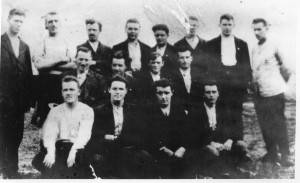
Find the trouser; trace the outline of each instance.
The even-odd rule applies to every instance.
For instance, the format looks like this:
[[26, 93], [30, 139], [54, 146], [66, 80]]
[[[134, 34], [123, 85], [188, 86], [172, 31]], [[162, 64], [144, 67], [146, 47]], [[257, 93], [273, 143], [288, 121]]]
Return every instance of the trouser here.
[[85, 149], [79, 149], [76, 154], [75, 164], [71, 167], [67, 167], [67, 161], [69, 153], [73, 145], [73, 143], [62, 140], [56, 142], [55, 147], [56, 145], [55, 163], [53, 164], [51, 168], [46, 167], [43, 163], [45, 157], [47, 153], [47, 151], [41, 144], [41, 150], [34, 158], [32, 162], [33, 167], [40, 171], [43, 176], [43, 178], [66, 179], [70, 178], [73, 179], [92, 178], [91, 174], [91, 170], [89, 167], [88, 159], [87, 155], [84, 150]]
[[40, 118], [40, 124], [36, 124], [39, 126], [37, 127], [42, 127], [43, 124], [50, 110], [49, 106], [47, 105], [50, 103], [54, 103], [59, 104], [63, 102], [62, 98], [61, 89], [61, 76], [59, 75], [40, 75], [39, 78], [40, 94], [40, 96], [38, 100], [38, 109], [37, 114]]
[[189, 149], [186, 154], [186, 158], [189, 166], [189, 172], [194, 172], [199, 173], [202, 175], [209, 176], [217, 178], [221, 175], [219, 174], [230, 171], [235, 171], [235, 167], [239, 166], [242, 162], [243, 156], [249, 152], [247, 148], [247, 144], [243, 141], [234, 142], [230, 151], [224, 151], [226, 150], [219, 151], [211, 145], [204, 146], [203, 148], [197, 149]]
[[101, 178], [105, 179], [106, 178], [117, 178], [136, 179], [155, 178], [154, 175], [155, 168], [154, 167], [154, 162], [152, 159], [150, 154], [146, 151], [134, 148], [128, 148], [120, 147], [111, 143], [105, 145], [104, 151], [100, 150], [98, 152], [94, 152], [90, 155], [91, 159], [91, 164], [94, 169], [96, 175]]
[[284, 93], [278, 95], [270, 97], [257, 97], [255, 100], [255, 107], [258, 119], [261, 129], [264, 141], [265, 141], [267, 151], [270, 155], [277, 156], [278, 149], [282, 156], [286, 156], [290, 153], [289, 148], [287, 129], [284, 112], [285, 108], [285, 104]]
[[19, 114], [15, 111], [19, 111], [16, 109], [7, 109], [7, 107], [4, 111], [4, 106], [1, 107], [0, 120], [0, 134], [1, 132], [0, 141], [0, 171], [4, 173], [12, 176], [17, 173], [18, 169], [18, 150], [21, 143], [23, 137], [24, 125], [24, 114]]

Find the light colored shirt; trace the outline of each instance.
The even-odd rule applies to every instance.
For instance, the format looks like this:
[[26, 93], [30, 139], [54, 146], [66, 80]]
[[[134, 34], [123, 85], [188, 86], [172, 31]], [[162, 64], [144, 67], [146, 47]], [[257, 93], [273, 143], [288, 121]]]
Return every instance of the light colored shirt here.
[[10, 34], [7, 34], [9, 38], [14, 52], [17, 59], [19, 56], [19, 52], [20, 40], [18, 36], [12, 37], [8, 35]]
[[236, 49], [235, 45], [234, 36], [224, 37], [226, 36], [221, 36], [221, 57], [222, 63], [226, 66], [232, 66], [236, 65], [237, 62], [236, 57]]
[[165, 116], [169, 116], [170, 112], [170, 105], [169, 105], [165, 108], [161, 108], [161, 110]]
[[122, 130], [124, 119], [123, 111], [123, 107], [118, 107], [113, 105], [113, 112], [115, 127], [115, 134], [113, 134], [117, 136], [120, 135]]
[[94, 120], [94, 114], [93, 109], [85, 104], [78, 102], [74, 109], [67, 108], [67, 104], [63, 103], [51, 109], [43, 126], [42, 131], [42, 137], [44, 145], [48, 152], [52, 152], [55, 153], [55, 145], [56, 141], [61, 139], [68, 140], [73, 143], [72, 149], [80, 149], [85, 147], [91, 136], [91, 133]]
[[186, 88], [188, 93], [190, 93], [191, 87], [191, 78], [190, 69], [184, 70], [180, 69], [180, 71], [183, 77], [185, 85]]
[[151, 71], [150, 73], [152, 78], [154, 82], [160, 80], [160, 74], [153, 74]]
[[132, 60], [131, 64], [131, 68], [134, 70], [140, 70], [141, 68], [141, 52], [140, 45], [137, 41], [137, 44], [132, 42], [130, 43], [128, 43], [129, 56]]
[[89, 40], [89, 43], [92, 48], [94, 52], [96, 52], [98, 47], [99, 41], [94, 42], [90, 42]]
[[[264, 97], [268, 97], [277, 95], [286, 91], [287, 91], [287, 86], [280, 72], [280, 64], [284, 67], [286, 66], [281, 54], [277, 46], [273, 43], [267, 40], [266, 42], [261, 45], [255, 45], [252, 51], [252, 60], [253, 80], [257, 83], [259, 91], [260, 96]], [[287, 71], [289, 69], [286, 67]]]
[[189, 44], [193, 49], [195, 49], [199, 42], [199, 40], [198, 36], [197, 36], [193, 38], [189, 38], [187, 37], [185, 38]]
[[[38, 69], [38, 66], [37, 66], [40, 62], [44, 62], [47, 61], [51, 62], [51, 60], [59, 58], [59, 57], [66, 56], [70, 57], [70, 51], [67, 42], [61, 37], [63, 36], [58, 36], [54, 37], [46, 36], [42, 41], [38, 43], [33, 54], [33, 58], [32, 58], [35, 65]], [[53, 67], [49, 72], [49, 74], [54, 74], [58, 75], [62, 73], [62, 71], [56, 70]]]
[[81, 73], [77, 73], [77, 78], [79, 82], [80, 87], [84, 82], [86, 78], [88, 71], [87, 69], [85, 72]]
[[207, 106], [204, 102], [204, 104], [207, 114], [209, 123], [209, 127], [213, 129], [214, 131], [216, 128], [217, 121], [216, 116], [216, 108], [214, 104], [212, 107]]
[[158, 45], [156, 48], [156, 52], [160, 53], [162, 57], [164, 55], [167, 45], [166, 43], [166, 45], [162, 47], [158, 47]]

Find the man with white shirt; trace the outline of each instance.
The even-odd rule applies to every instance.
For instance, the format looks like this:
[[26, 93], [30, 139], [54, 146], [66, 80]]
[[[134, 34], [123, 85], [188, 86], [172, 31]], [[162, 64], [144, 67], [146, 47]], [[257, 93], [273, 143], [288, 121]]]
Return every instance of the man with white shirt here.
[[76, 77], [72, 76], [65, 76], [62, 80], [62, 95], [65, 102], [51, 109], [42, 128], [42, 142], [41, 152], [37, 154], [32, 163], [35, 168], [41, 171], [43, 178], [85, 178], [83, 173], [88, 169], [88, 165], [83, 161], [84, 151], [83, 151], [91, 136], [92, 128], [94, 120], [94, 111], [88, 106], [78, 101], [80, 93], [79, 83]]
[[113, 45], [113, 50], [116, 51], [120, 51], [120, 50], [128, 54], [132, 61], [131, 62], [130, 67], [126, 69], [128, 70], [137, 71], [147, 69], [147, 63], [149, 59], [149, 55], [151, 51], [150, 47], [139, 40], [138, 37], [141, 27], [140, 23], [139, 22], [136, 18], [132, 18], [128, 20], [127, 19], [125, 30], [127, 34], [127, 40], [114, 46]]
[[76, 76], [79, 82], [81, 93], [80, 91], [79, 101], [88, 105], [91, 107], [95, 107], [99, 105], [100, 105], [101, 102], [104, 102], [105, 98], [106, 83], [105, 79], [102, 75], [98, 74], [90, 69], [90, 67], [92, 60], [91, 50], [89, 48], [85, 47], [81, 47], [77, 48], [76, 60], [76, 64], [77, 68], [67, 72], [63, 73], [63, 76], [70, 75]]
[[221, 35], [207, 42], [208, 49], [209, 53], [209, 59], [210, 64], [209, 71], [209, 75], [215, 78], [219, 85], [220, 96], [219, 103], [228, 111], [231, 118], [236, 125], [236, 132], [240, 139], [243, 140], [243, 124], [242, 119], [243, 103], [246, 99], [247, 93], [247, 88], [251, 80], [251, 70], [249, 54], [247, 43], [240, 39], [235, 37], [232, 32], [235, 25], [233, 16], [229, 14], [225, 14], [220, 17], [220, 22], [219, 26], [221, 30]]
[[189, 16], [188, 20], [189, 26], [189, 28], [186, 36], [174, 44], [174, 48], [178, 49], [182, 47], [188, 47], [191, 52], [192, 53], [194, 62], [192, 64], [196, 71], [199, 76], [200, 77], [204, 75], [208, 72], [208, 64], [206, 56], [207, 55], [206, 46], [206, 41], [197, 35], [199, 27], [199, 21], [197, 17], [193, 16]]
[[8, 24], [8, 31], [1, 36], [1, 49], [0, 72], [0, 172], [3, 173], [3, 178], [18, 178], [18, 149], [23, 137], [24, 125], [24, 113], [30, 109], [31, 90], [32, 80], [32, 72], [29, 46], [24, 42], [18, 36], [25, 18], [25, 11], [18, 9], [11, 9], [7, 20]]
[[45, 17], [45, 27], [48, 32], [48, 36], [47, 36], [39, 42], [37, 46], [32, 59], [35, 65], [39, 72], [40, 88], [40, 99], [38, 102], [38, 108], [37, 114], [40, 118], [40, 123], [38, 124], [39, 128], [43, 123], [46, 118], [49, 111], [49, 103], [54, 103], [58, 104], [62, 102], [61, 93], [61, 83], [60, 85], [61, 78], [61, 74], [66, 71], [76, 68], [76, 65], [71, 55], [69, 47], [66, 41], [62, 36], [60, 31], [61, 25], [61, 18], [57, 12], [52, 11], [47, 13]]
[[234, 178], [227, 172], [230, 172], [230, 168], [234, 168], [244, 161], [251, 161], [251, 157], [248, 152], [246, 143], [238, 138], [234, 132], [235, 130], [234, 125], [228, 115], [227, 111], [223, 107], [219, 105], [218, 101], [219, 93], [216, 81], [212, 80], [209, 80], [205, 82], [203, 87], [204, 91], [203, 97], [204, 101], [201, 105], [194, 107], [189, 114], [190, 124], [188, 143], [187, 147], [188, 151], [187, 155], [192, 166], [205, 175], [211, 176], [214, 178], [223, 178], [228, 177]]
[[110, 96], [109, 100], [104, 104], [95, 108], [94, 110], [95, 114], [95, 122], [93, 128], [92, 137], [89, 145], [89, 149], [92, 167], [94, 168], [95, 174], [101, 178], [146, 178], [152, 169], [147, 169], [149, 156], [142, 148], [144, 144], [144, 120], [145, 114], [135, 105], [127, 102], [125, 97], [128, 91], [128, 83], [125, 78], [119, 75], [115, 75], [108, 83], [108, 89]]
[[109, 74], [110, 66], [109, 64], [112, 57], [112, 49], [109, 47], [103, 44], [99, 41], [99, 36], [102, 30], [102, 26], [101, 22], [91, 18], [92, 19], [88, 19], [84, 22], [86, 23], [86, 28], [88, 35], [88, 41], [78, 46], [77, 47], [77, 48], [81, 47], [85, 47], [90, 48], [92, 56], [92, 60], [96, 63], [93, 63], [90, 67], [91, 70], [95, 72], [104, 76], [108, 75]]
[[175, 47], [168, 43], [169, 32], [169, 28], [164, 24], [157, 24], [152, 27], [156, 41], [157, 44], [153, 47], [151, 49], [152, 52], [155, 52], [160, 53], [164, 62], [164, 65], [162, 69], [163, 70], [171, 74], [177, 67], [177, 52], [175, 48]]
[[202, 82], [204, 81], [204, 77], [199, 77], [197, 69], [196, 69], [191, 65], [194, 60], [192, 53], [188, 47], [180, 47], [182, 48], [178, 48], [178, 62], [179, 66], [174, 72], [172, 78], [174, 83], [174, 87], [176, 92], [174, 94], [174, 98], [180, 102], [184, 107], [187, 112], [191, 109], [192, 106], [197, 104], [201, 102], [202, 97], [201, 92], [202, 92], [201, 87]]
[[155, 102], [148, 106], [147, 113], [147, 138], [146, 144], [148, 147], [149, 153], [157, 160], [158, 170], [159, 175], [163, 178], [181, 178], [184, 173], [185, 169], [184, 156], [186, 151], [185, 144], [185, 139], [187, 136], [186, 130], [187, 128], [186, 114], [181, 106], [177, 104], [173, 100], [173, 94], [174, 92], [172, 84], [168, 79], [163, 78], [159, 80], [154, 82], [153, 86], [153, 90], [155, 93]]
[[[291, 166], [294, 164], [288, 159], [288, 155], [290, 154], [286, 122], [284, 113], [285, 105], [284, 93], [287, 88], [286, 83], [280, 71], [280, 67], [285, 68], [289, 75], [293, 74], [290, 68], [288, 68], [285, 61], [282, 56], [282, 54], [276, 45], [266, 36], [269, 28], [268, 23], [262, 18], [253, 19], [252, 26], [255, 35], [258, 40], [258, 43], [252, 51], [253, 82], [257, 96], [255, 102], [255, 107], [258, 119], [266, 145], [267, 153], [261, 160], [265, 162], [279, 163], [283, 166]], [[281, 154], [281, 158], [277, 157], [279, 152]]]

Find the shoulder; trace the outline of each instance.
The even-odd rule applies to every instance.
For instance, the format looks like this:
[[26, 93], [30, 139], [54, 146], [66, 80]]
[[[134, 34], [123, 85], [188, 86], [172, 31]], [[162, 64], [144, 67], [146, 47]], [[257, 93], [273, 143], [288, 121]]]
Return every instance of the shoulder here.
[[221, 40], [221, 36], [217, 36], [219, 37], [216, 37], [208, 41], [207, 40], [207, 44], [212, 44], [217, 42]]
[[174, 46], [176, 47], [181, 46], [181, 45], [186, 43], [185, 37], [184, 37], [181, 39], [176, 42], [175, 42]]
[[82, 103], [83, 102], [78, 102], [78, 110], [79, 110], [84, 114], [88, 112], [90, 113], [93, 112], [93, 109], [86, 104]]
[[140, 46], [147, 49], [151, 50], [151, 47], [144, 43], [140, 41], [139, 42]]
[[239, 43], [239, 44], [246, 45], [248, 44], [243, 40], [239, 38], [235, 37], [234, 36], [235, 41]]
[[88, 46], [88, 42], [85, 42], [81, 44], [76, 47], [78, 49], [80, 47], [87, 47]]
[[118, 50], [124, 48], [122, 47], [126, 46], [127, 42], [127, 40], [124, 41], [118, 44], [114, 45], [112, 49], [114, 50]]
[[103, 50], [110, 51], [112, 50], [112, 48], [108, 46], [103, 44], [100, 42], [99, 43]]

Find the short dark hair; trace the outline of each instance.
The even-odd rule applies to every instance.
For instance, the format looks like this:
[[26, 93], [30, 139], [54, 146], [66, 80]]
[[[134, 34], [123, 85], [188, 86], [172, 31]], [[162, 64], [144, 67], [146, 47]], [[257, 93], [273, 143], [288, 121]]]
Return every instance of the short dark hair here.
[[193, 20], [198, 22], [199, 21], [197, 17], [195, 16], [189, 16], [188, 18], [189, 20]]
[[80, 87], [79, 82], [77, 78], [75, 76], [71, 75], [67, 75], [63, 77], [61, 81], [61, 85], [62, 84], [65, 82], [76, 82], [79, 89]]
[[179, 55], [179, 52], [184, 52], [189, 51], [191, 54], [192, 57], [192, 51], [189, 47], [185, 46], [179, 46], [178, 48], [177, 46], [177, 51]]
[[253, 19], [252, 24], [264, 23], [263, 24], [264, 26], [268, 26], [268, 24], [266, 20], [262, 18], [255, 18], [257, 19]]
[[165, 78], [161, 78], [160, 80], [154, 82], [152, 86], [152, 88], [155, 94], [157, 90], [157, 87], [164, 87], [162, 88], [170, 87], [173, 93], [173, 85], [171, 81]]
[[101, 33], [102, 29], [102, 23], [99, 21], [92, 18], [88, 19], [86, 19], [85, 22], [86, 25], [91, 24], [97, 23], [99, 27], [99, 30]]
[[153, 32], [158, 31], [156, 30], [161, 30], [166, 32], [167, 35], [169, 35], [169, 30], [167, 26], [168, 25], [162, 24], [156, 24], [158, 25], [154, 25], [152, 28]]
[[113, 57], [111, 61], [111, 65], [112, 63], [112, 61], [114, 58], [119, 59], [124, 59], [124, 62], [126, 63], [124, 63], [127, 68], [130, 68], [131, 60], [131, 59], [128, 54], [128, 53], [125, 52], [121, 50], [117, 50], [119, 51], [115, 51], [113, 54]]
[[116, 74], [116, 75], [112, 77], [109, 81], [107, 86], [108, 86], [109, 89], [114, 81], [119, 81], [125, 83], [126, 88], [129, 88], [129, 84], [127, 80], [127, 79], [122, 76], [118, 74]]
[[126, 27], [127, 25], [127, 24], [132, 23], [136, 23], [140, 25], [139, 21], [137, 21], [139, 20], [135, 18], [131, 18], [127, 20], [126, 23]]
[[203, 84], [203, 93], [205, 90], [205, 86], [217, 86], [218, 89], [218, 82], [214, 79], [208, 79], [204, 81]]
[[148, 64], [151, 60], [155, 60], [159, 57], [161, 57], [163, 56], [159, 53], [157, 52], [153, 52], [149, 55], [149, 59]]
[[75, 58], [76, 57], [78, 56], [78, 52], [81, 51], [86, 53], [90, 52], [91, 54], [91, 51], [88, 47], [80, 46], [76, 48], [78, 49], [77, 50]]
[[220, 22], [224, 19], [229, 21], [232, 20], [234, 21], [234, 17], [230, 14], [223, 14], [222, 16], [221, 14], [220, 21]]
[[26, 17], [24, 16], [26, 16], [25, 11], [20, 9], [14, 8], [9, 11], [8, 19], [10, 19], [14, 16], [17, 15]]

